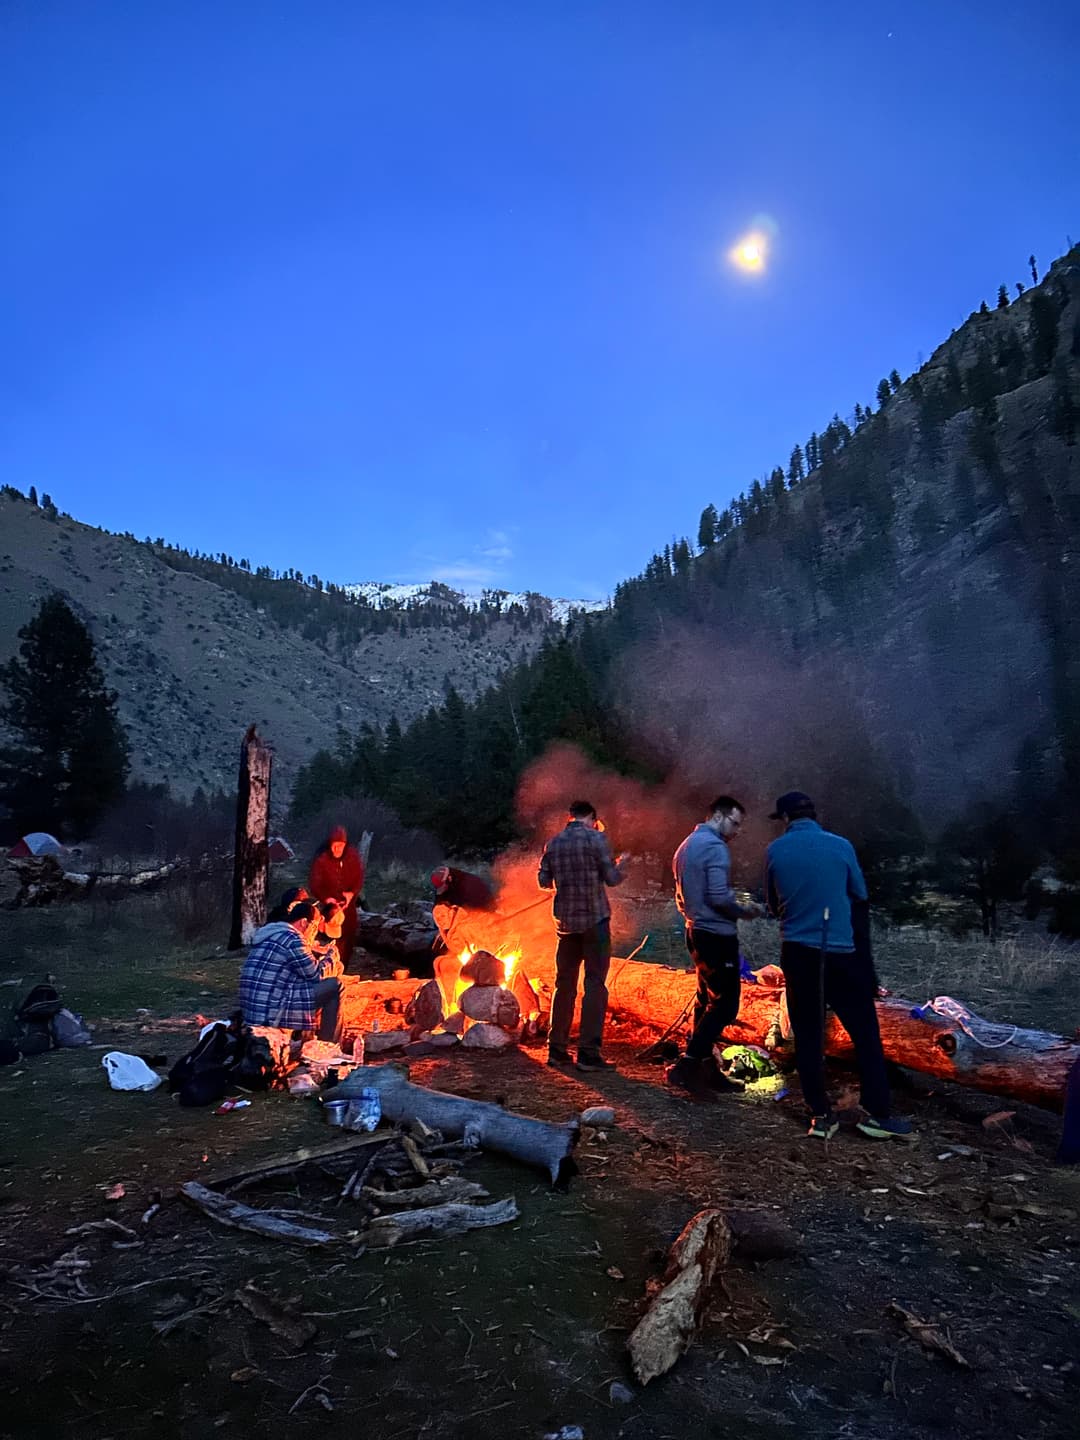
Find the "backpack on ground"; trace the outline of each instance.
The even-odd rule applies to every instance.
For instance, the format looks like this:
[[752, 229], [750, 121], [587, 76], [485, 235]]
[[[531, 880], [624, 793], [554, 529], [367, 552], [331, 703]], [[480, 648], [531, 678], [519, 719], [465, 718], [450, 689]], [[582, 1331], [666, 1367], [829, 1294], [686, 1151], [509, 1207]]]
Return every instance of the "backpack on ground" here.
[[43, 982], [32, 989], [15, 1013], [17, 1032], [15, 1042], [23, 1056], [30, 1057], [45, 1053], [53, 1047], [55, 1043], [51, 1027], [52, 1022], [63, 1007], [59, 994], [53, 986]]
[[181, 1106], [202, 1106], [220, 1100], [228, 1090], [237, 1087], [249, 1090], [267, 1090], [274, 1079], [275, 1069], [269, 1044], [265, 1037], [256, 1037], [244, 1023], [239, 1010], [226, 1022], [219, 1022], [206, 1030], [192, 1051], [176, 1062], [169, 1074], [169, 1090], [177, 1095]]
[[238, 1014], [227, 1023], [222, 1022], [214, 1025], [203, 1034], [193, 1049], [174, 1064], [168, 1075], [169, 1091], [177, 1095], [181, 1106], [199, 1106], [209, 1104], [223, 1097], [229, 1085], [233, 1070], [240, 1053], [241, 1039]]

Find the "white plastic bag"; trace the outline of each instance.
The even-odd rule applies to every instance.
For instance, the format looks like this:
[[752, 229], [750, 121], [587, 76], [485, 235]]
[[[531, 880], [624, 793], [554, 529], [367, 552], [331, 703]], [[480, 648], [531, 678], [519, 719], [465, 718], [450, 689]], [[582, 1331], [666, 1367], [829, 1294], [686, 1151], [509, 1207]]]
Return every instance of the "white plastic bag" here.
[[157, 1074], [139, 1057], [116, 1051], [106, 1053], [102, 1058], [102, 1065], [106, 1070], [110, 1086], [115, 1090], [128, 1091], [151, 1091], [163, 1083], [163, 1077]]

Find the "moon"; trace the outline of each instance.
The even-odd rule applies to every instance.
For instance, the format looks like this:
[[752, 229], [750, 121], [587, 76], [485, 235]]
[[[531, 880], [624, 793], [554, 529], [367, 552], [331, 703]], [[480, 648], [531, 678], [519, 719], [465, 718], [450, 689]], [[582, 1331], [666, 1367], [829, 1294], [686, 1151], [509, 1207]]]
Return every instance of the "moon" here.
[[765, 270], [768, 255], [769, 239], [763, 231], [756, 230], [748, 233], [738, 240], [728, 253], [728, 259], [737, 268], [747, 274], [758, 274]]

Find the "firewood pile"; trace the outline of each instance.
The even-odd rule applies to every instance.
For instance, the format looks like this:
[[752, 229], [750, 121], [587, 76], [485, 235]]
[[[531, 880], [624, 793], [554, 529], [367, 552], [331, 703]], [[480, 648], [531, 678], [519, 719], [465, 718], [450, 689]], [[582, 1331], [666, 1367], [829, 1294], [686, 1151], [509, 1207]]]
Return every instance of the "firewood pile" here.
[[[487, 1203], [490, 1192], [461, 1173], [482, 1151], [467, 1140], [451, 1140], [419, 1120], [298, 1152], [207, 1183], [187, 1182], [179, 1192], [187, 1202], [218, 1224], [295, 1245], [314, 1248], [339, 1247], [358, 1253], [424, 1237], [457, 1235], [469, 1230], [507, 1223], [519, 1217], [514, 1197]], [[288, 1192], [288, 1206], [273, 1203], [273, 1189], [283, 1190]], [[304, 1209], [297, 1209], [297, 1191]]]

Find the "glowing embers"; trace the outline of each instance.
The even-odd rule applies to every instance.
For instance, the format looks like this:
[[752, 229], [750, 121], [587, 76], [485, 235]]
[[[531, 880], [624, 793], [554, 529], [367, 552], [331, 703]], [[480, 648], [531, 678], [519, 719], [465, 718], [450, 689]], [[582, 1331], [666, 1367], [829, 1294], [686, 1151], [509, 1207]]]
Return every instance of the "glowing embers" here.
[[459, 1035], [468, 1048], [502, 1048], [534, 1030], [540, 1014], [540, 996], [520, 966], [521, 952], [511, 951], [501, 957], [487, 950], [468, 946], [456, 956], [447, 953], [435, 959], [435, 978], [418, 991], [410, 1007], [410, 1023], [418, 1030]]

